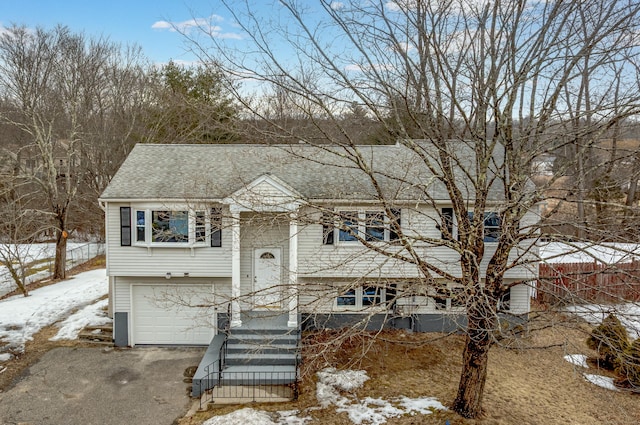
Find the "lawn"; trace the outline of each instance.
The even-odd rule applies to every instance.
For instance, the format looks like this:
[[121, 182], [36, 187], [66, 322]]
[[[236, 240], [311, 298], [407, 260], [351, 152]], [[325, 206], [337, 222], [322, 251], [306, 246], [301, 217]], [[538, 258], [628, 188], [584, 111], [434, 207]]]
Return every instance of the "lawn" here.
[[[518, 340], [503, 340], [504, 345], [494, 347], [491, 353], [484, 402], [485, 416], [475, 420], [464, 419], [450, 411], [437, 411], [429, 415], [415, 414], [389, 418], [387, 424], [433, 424], [444, 425], [448, 420], [451, 425], [564, 424], [594, 425], [599, 424], [637, 425], [640, 421], [640, 396], [628, 392], [607, 390], [585, 380], [584, 373], [607, 376], [607, 371], [591, 369], [587, 370], [564, 359], [567, 354], [595, 355], [583, 342], [591, 328], [578, 318], [549, 314], [533, 323], [533, 327], [542, 328]], [[345, 369], [366, 371], [369, 378], [359, 390], [343, 394], [355, 403], [366, 398], [392, 400], [404, 396], [412, 398], [433, 397], [446, 406], [451, 404], [455, 398], [460, 370], [464, 337], [460, 335], [419, 334], [402, 331], [382, 332], [374, 344], [366, 335], [347, 339], [337, 350], [330, 352], [312, 347], [305, 351], [304, 374], [298, 401], [284, 404], [253, 404], [247, 407], [271, 412], [298, 410], [297, 418], [311, 418], [303, 422], [292, 422], [290, 418], [274, 419], [274, 423], [291, 423], [352, 424], [347, 411], [335, 406], [321, 408], [317, 395], [317, 371], [327, 366]], [[224, 415], [245, 406], [215, 406], [209, 411], [182, 420], [181, 424], [197, 424], [214, 415]], [[249, 424], [246, 414], [244, 418], [227, 417], [220, 422], [210, 422], [231, 425], [236, 423]], [[316, 337], [316, 341], [325, 342], [336, 338], [335, 332]]]

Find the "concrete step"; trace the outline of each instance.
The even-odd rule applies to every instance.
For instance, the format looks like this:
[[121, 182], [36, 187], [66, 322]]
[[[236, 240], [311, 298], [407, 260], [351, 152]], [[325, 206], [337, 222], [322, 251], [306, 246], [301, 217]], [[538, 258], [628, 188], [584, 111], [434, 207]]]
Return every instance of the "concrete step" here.
[[273, 334], [278, 335], [285, 335], [283, 334], [292, 335], [297, 335], [298, 332], [285, 327], [285, 328], [272, 327], [264, 328], [244, 328], [235, 328], [231, 329], [230, 334], [247, 335], [256, 334], [265, 335], [269, 335]]
[[297, 374], [295, 366], [289, 365], [245, 365], [239, 366], [230, 366], [224, 369], [220, 376], [220, 380], [217, 385], [219, 386], [236, 385], [283, 385], [295, 382], [297, 378]]
[[297, 352], [297, 345], [291, 344], [264, 345], [253, 343], [234, 343], [227, 346], [227, 355], [240, 353], [255, 354], [259, 355], [264, 354], [292, 354]]
[[85, 326], [84, 330], [87, 331], [92, 331], [99, 330], [105, 332], [113, 332], [113, 325], [111, 324], [105, 324], [103, 325], [91, 325]]
[[78, 334], [79, 339], [89, 340], [110, 341], [112, 340], [112, 336], [111, 334], [101, 333], [96, 333], [90, 332], [82, 331]]
[[257, 346], [270, 346], [291, 345], [296, 346], [298, 342], [298, 338], [297, 335], [281, 334], [257, 334], [253, 333], [249, 334], [238, 334], [234, 332], [229, 335], [228, 341], [228, 345], [243, 344], [247, 344]]
[[235, 354], [228, 354], [225, 360], [227, 366], [245, 366], [252, 365], [250, 366], [261, 365], [291, 365], [295, 366], [297, 357], [296, 353], [290, 354], [264, 354], [239, 353]]

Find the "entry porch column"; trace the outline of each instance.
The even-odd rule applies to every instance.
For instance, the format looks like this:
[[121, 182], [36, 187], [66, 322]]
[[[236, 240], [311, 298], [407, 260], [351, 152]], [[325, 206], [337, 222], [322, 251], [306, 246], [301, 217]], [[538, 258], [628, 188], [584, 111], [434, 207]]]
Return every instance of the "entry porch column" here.
[[290, 213], [289, 234], [289, 283], [288, 287], [289, 295], [289, 309], [288, 328], [298, 328], [298, 290], [297, 286], [298, 274], [298, 216], [297, 212]]
[[231, 229], [232, 240], [231, 249], [231, 270], [232, 274], [231, 305], [231, 309], [230, 328], [236, 328], [242, 326], [241, 316], [239, 299], [241, 294], [240, 273], [240, 212], [231, 208], [231, 215], [232, 220]]

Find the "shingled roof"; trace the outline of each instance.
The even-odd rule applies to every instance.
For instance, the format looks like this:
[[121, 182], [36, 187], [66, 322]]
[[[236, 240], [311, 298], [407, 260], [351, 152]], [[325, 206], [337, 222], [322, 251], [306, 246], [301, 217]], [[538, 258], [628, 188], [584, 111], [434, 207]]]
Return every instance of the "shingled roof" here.
[[[100, 200], [166, 200], [177, 199], [220, 200], [229, 196], [263, 175], [271, 175], [285, 183], [307, 200], [376, 200], [377, 196], [368, 176], [351, 161], [340, 147], [326, 148], [303, 145], [242, 145], [238, 144], [198, 145], [179, 145], [137, 144], [101, 196]], [[365, 164], [373, 170], [384, 192], [388, 199], [405, 200], [425, 199], [425, 192], [435, 199], [448, 199], [444, 186], [436, 180], [413, 151], [401, 145], [376, 145], [358, 147]]]

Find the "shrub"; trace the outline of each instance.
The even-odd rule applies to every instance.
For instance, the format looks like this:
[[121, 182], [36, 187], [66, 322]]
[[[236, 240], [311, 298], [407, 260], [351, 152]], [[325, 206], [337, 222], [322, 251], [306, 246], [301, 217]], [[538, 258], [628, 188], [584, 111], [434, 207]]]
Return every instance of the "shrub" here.
[[630, 345], [626, 329], [615, 315], [609, 314], [598, 327], [594, 328], [586, 342], [588, 347], [597, 351], [599, 358], [599, 364], [603, 367], [614, 371], [619, 365], [624, 354]]
[[625, 351], [616, 370], [619, 376], [615, 383], [620, 386], [640, 390], [640, 339], [636, 339]]

